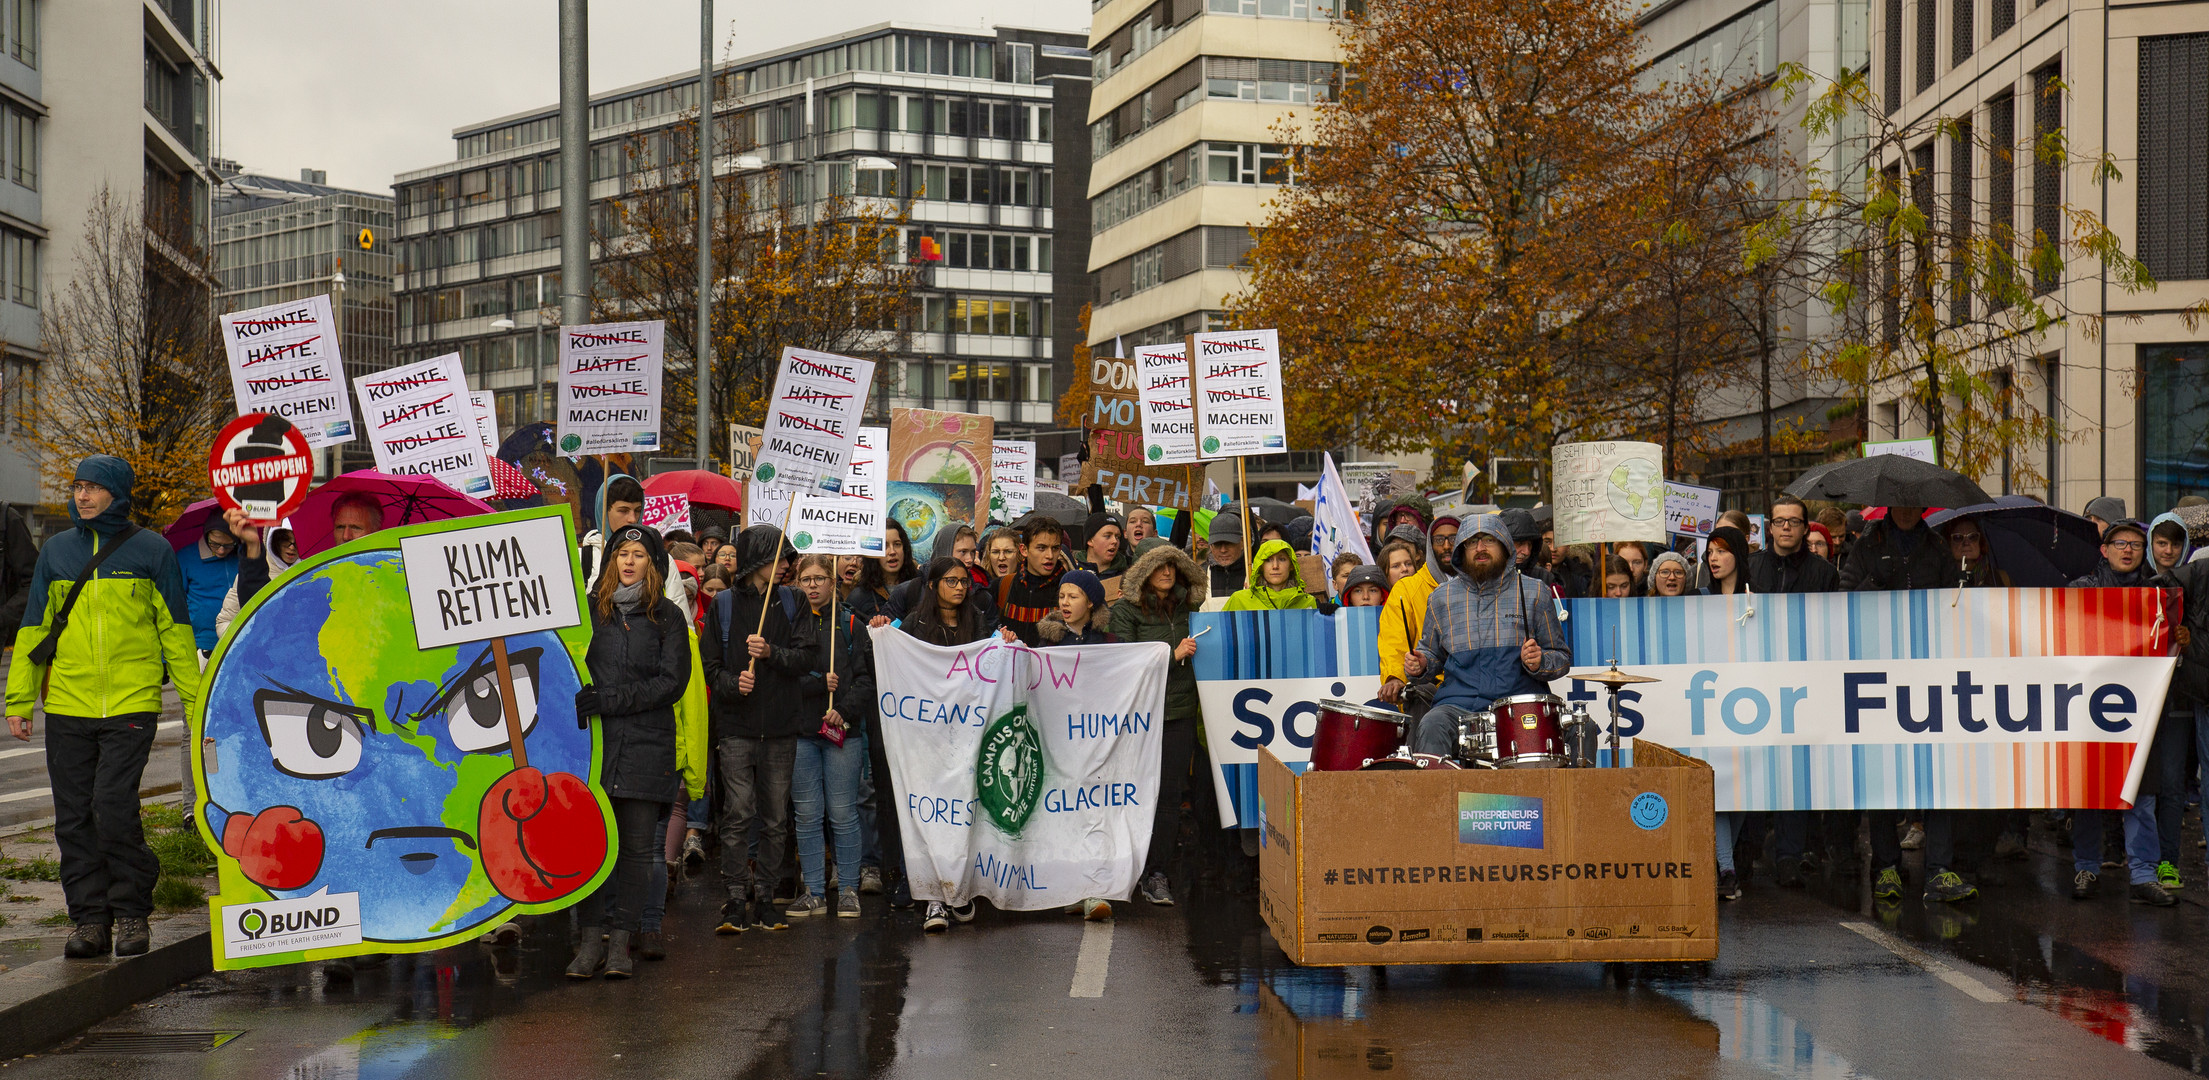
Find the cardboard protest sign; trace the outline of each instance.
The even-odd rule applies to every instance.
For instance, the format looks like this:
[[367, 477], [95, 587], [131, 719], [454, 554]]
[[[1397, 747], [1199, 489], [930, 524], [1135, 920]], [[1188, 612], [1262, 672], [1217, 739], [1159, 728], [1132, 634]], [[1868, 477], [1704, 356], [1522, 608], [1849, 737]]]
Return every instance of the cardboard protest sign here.
[[1089, 455], [1076, 476], [1072, 471], [1061, 474], [1078, 491], [1094, 484], [1103, 486], [1107, 497], [1131, 504], [1194, 510], [1202, 497], [1199, 466], [1154, 464], [1145, 460], [1141, 430], [1141, 411], [1137, 390], [1139, 375], [1133, 361], [1121, 357], [1093, 356], [1090, 374], [1091, 405], [1086, 420]]
[[758, 455], [763, 436], [763, 429], [754, 426], [731, 424], [729, 430], [728, 474], [735, 480], [744, 481], [751, 479], [752, 471]]
[[[421, 952], [471, 941], [516, 915], [557, 911], [594, 892], [612, 869], [613, 817], [599, 777], [599, 726], [577, 724], [573, 698], [588, 677], [583, 661], [590, 639], [569, 516], [563, 508], [549, 507], [391, 528], [311, 557], [255, 594], [211, 655], [193, 721], [194, 819], [218, 861], [219, 891], [209, 899], [215, 967], [239, 969], [374, 953]], [[483, 635], [495, 632], [507, 655], [504, 675]]]
[[840, 493], [873, 374], [872, 361], [786, 347], [782, 353], [764, 424], [764, 434], [752, 473], [754, 481], [800, 491], [832, 495]]
[[992, 519], [1010, 522], [1034, 509], [1035, 502], [1035, 443], [1022, 440], [993, 440], [990, 515]]
[[1696, 537], [1707, 537], [1716, 524], [1720, 509], [1721, 489], [1705, 487], [1667, 480], [1665, 484], [1664, 510], [1666, 527], [1669, 532]]
[[352, 410], [345, 398], [343, 368], [329, 297], [323, 294], [298, 301], [221, 315], [221, 326], [239, 414], [262, 412], [280, 416], [297, 427], [311, 450], [348, 442], [354, 437]]
[[885, 480], [888, 428], [862, 427], [854, 444], [853, 456], [842, 492], [836, 495], [800, 495], [792, 505], [791, 544], [801, 555], [814, 553], [879, 557], [884, 551], [888, 500]]
[[388, 369], [356, 380], [354, 386], [378, 470], [391, 474], [433, 476], [466, 495], [486, 495], [493, 490], [485, 448], [468, 395], [467, 384], [458, 352]]
[[[970, 488], [974, 492], [941, 505], [966, 507], [965, 516], [955, 519], [979, 528], [987, 523], [986, 500], [991, 489], [994, 419], [986, 415], [904, 408], [892, 410], [885, 481]], [[900, 490], [890, 490], [891, 514], [906, 519], [896, 508]], [[916, 534], [912, 539], [917, 552], [929, 551]], [[937, 496], [948, 496], [953, 493], [939, 490]]]
[[1187, 340], [1199, 451], [1208, 458], [1262, 455], [1286, 452], [1286, 420], [1277, 332], [1267, 329], [1190, 335]]
[[565, 326], [560, 331], [556, 446], [567, 456], [658, 450], [660, 439], [664, 322], [654, 321]]
[[1665, 484], [1662, 446], [1644, 442], [1611, 441], [1556, 444], [1552, 449], [1555, 543], [1559, 546], [1630, 541], [1663, 541], [1665, 534]]
[[902, 525], [914, 552], [931, 552], [940, 536], [955, 533], [959, 527], [973, 523], [981, 512], [977, 506], [977, 490], [970, 485], [891, 480], [887, 485], [887, 516]]
[[906, 814], [901, 831], [913, 897], [958, 905], [978, 896], [1012, 912], [1055, 909], [1082, 897], [1127, 899], [1144, 867], [1158, 792], [1168, 649], [1163, 643], [1069, 646], [1038, 651], [992, 638], [956, 648], [929, 646], [899, 629], [885, 627], [872, 631], [879, 682], [879, 715], [895, 802]]
[[643, 509], [642, 524], [660, 533], [663, 537], [672, 530], [692, 530], [692, 513], [690, 501], [686, 494], [668, 495], [647, 495]]
[[1140, 347], [1135, 350], [1141, 429], [1144, 446], [1143, 460], [1152, 464], [1188, 464], [1200, 459], [1186, 345], [1178, 344]]
[[283, 418], [263, 413], [251, 413], [233, 420], [219, 432], [212, 444], [209, 466], [211, 487], [224, 510], [243, 509], [251, 525], [274, 525], [298, 509], [308, 494], [314, 467], [313, 454], [296, 428]]

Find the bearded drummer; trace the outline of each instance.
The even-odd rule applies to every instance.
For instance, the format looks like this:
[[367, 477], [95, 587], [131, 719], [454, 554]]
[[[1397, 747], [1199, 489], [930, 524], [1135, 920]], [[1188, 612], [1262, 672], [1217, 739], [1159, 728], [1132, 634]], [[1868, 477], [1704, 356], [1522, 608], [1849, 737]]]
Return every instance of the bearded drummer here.
[[1431, 596], [1418, 648], [1405, 656], [1404, 675], [1414, 681], [1437, 669], [1443, 678], [1432, 705], [1418, 724], [1416, 752], [1446, 756], [1458, 754], [1458, 734], [1466, 718], [1488, 708], [1493, 701], [1520, 694], [1550, 694], [1550, 683], [1566, 674], [1572, 663], [1572, 652], [1547, 584], [1521, 574], [1515, 566], [1513, 537], [1500, 515], [1478, 515], [1467, 520], [1450, 556], [1458, 571]]

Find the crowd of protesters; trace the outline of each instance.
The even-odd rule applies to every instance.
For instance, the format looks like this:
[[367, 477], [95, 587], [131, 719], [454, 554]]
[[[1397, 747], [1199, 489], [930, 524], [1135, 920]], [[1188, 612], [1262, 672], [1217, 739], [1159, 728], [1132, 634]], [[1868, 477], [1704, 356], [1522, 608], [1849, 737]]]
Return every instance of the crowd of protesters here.
[[[1037, 512], [1011, 522], [943, 529], [925, 554], [892, 519], [880, 557], [800, 556], [772, 526], [661, 533], [642, 524], [643, 486], [618, 473], [603, 480], [579, 549], [592, 635], [579, 714], [599, 720], [618, 851], [612, 877], [579, 905], [571, 976], [624, 978], [668, 952], [663, 916], [685, 874], [717, 877], [716, 935], [786, 929], [794, 918], [860, 916], [865, 895], [913, 909], [886, 752], [877, 729], [871, 630], [888, 625], [929, 644], [955, 646], [995, 637], [1042, 649], [1152, 641], [1169, 647], [1157, 807], [1136, 897], [1171, 906], [1184, 862], [1183, 832], [1220, 834], [1201, 729], [1193, 613], [1376, 607], [1382, 700], [1413, 718], [1412, 747], [1450, 754], [1463, 716], [1502, 693], [1541, 692], [1572, 663], [1552, 600], [2008, 586], [1978, 520], [1959, 516], [1937, 531], [1917, 506], [1817, 511], [1792, 496], [1772, 501], [1760, 524], [1731, 511], [1700, 541], [1559, 550], [1545, 509], [1437, 509], [1418, 496], [1383, 500], [1369, 513], [1371, 563], [1352, 553], [1317, 562], [1309, 517], [1274, 520], [1231, 506], [1211, 515], [1108, 504], [1097, 488], [1079, 522]], [[136, 788], [152, 744], [164, 681], [191, 705], [207, 658], [244, 606], [301, 559], [291, 528], [254, 529], [233, 512], [179, 550], [130, 523], [132, 470], [118, 459], [94, 456], [79, 466], [68, 503], [73, 527], [35, 553], [19, 518], [0, 520], [0, 609], [17, 652], [6, 690], [10, 732], [26, 739], [43, 700], [72, 958], [145, 952], [157, 865], [138, 825]], [[2209, 752], [2209, 580], [2180, 516], [2167, 512], [2144, 524], [2104, 497], [2084, 508], [2099, 531], [2100, 563], [2074, 587], [2161, 586], [2184, 598], [2178, 673], [2132, 810], [2042, 811], [2069, 836], [2075, 898], [2092, 898], [2105, 874], [2123, 869], [2132, 901], [2166, 907], [2185, 884], [2179, 839]], [[1721, 812], [1714, 834], [1720, 899], [1741, 898], [1759, 862], [1780, 887], [1851, 868], [1863, 834], [1875, 896], [1886, 902], [1904, 895], [1904, 850], [1922, 850], [1924, 900], [1955, 903], [1977, 895], [1971, 868], [2024, 855], [2029, 811]], [[378, 501], [349, 495], [331, 513], [340, 544], [386, 527]], [[931, 934], [977, 919], [973, 901], [957, 908], [930, 901], [919, 918]], [[1086, 897], [1066, 909], [1093, 921], [1113, 918], [1112, 897]], [[687, 695], [703, 695], [699, 731], [682, 720]], [[2104, 863], [2105, 829], [2121, 832], [2120, 856]]]

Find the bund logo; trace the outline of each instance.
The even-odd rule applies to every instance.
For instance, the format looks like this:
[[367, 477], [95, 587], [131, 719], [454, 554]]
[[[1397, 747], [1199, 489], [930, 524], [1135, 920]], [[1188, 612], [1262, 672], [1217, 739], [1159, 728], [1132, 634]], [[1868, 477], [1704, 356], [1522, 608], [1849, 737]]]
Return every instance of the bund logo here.
[[248, 940], [257, 940], [267, 931], [268, 921], [264, 913], [258, 908], [251, 908], [239, 914], [237, 925], [242, 935]]

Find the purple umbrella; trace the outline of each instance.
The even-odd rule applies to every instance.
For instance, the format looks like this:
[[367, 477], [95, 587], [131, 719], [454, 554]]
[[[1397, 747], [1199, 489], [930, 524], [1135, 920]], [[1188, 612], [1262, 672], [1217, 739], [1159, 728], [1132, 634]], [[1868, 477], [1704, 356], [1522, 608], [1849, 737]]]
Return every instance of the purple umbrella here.
[[488, 503], [462, 494], [432, 476], [398, 475], [363, 469], [335, 477], [308, 496], [301, 508], [292, 517], [295, 542], [302, 559], [337, 546], [334, 535], [334, 510], [339, 499], [349, 493], [360, 493], [375, 499], [382, 509], [382, 528], [495, 512]]
[[209, 524], [223, 521], [223, 512], [217, 499], [210, 498], [190, 504], [182, 511], [178, 518], [163, 530], [163, 534], [174, 550], [181, 552], [194, 545], [201, 539]]

